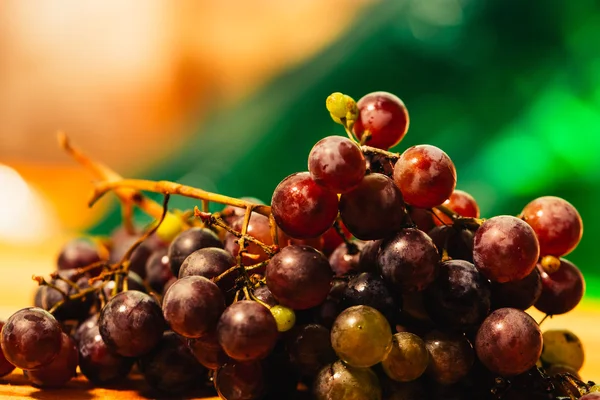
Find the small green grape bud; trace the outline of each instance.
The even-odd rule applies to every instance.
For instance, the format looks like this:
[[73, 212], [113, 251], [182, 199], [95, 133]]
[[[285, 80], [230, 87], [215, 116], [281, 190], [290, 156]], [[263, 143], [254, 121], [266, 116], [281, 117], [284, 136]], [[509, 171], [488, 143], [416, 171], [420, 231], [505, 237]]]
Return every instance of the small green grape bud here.
[[333, 120], [338, 123], [343, 125], [344, 123], [341, 119], [345, 119], [347, 125], [352, 125], [356, 119], [358, 114], [358, 109], [355, 101], [349, 96], [338, 92], [329, 95], [326, 101], [326, 106]]
[[166, 214], [164, 219], [161, 224], [158, 228], [155, 233], [161, 240], [167, 242], [171, 242], [183, 229], [183, 224], [181, 218], [175, 214], [169, 212]]
[[285, 332], [291, 329], [294, 325], [296, 320], [294, 311], [290, 308], [279, 305], [277, 305], [270, 308], [270, 310], [275, 319], [277, 326], [278, 332]]

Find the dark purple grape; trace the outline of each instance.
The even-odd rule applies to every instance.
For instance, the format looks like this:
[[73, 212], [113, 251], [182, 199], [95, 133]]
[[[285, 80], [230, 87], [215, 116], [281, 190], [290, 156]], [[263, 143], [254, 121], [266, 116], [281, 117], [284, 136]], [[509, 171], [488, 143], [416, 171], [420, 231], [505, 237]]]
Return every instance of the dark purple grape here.
[[406, 203], [421, 208], [431, 208], [440, 205], [452, 195], [456, 185], [456, 170], [452, 161], [445, 152], [435, 146], [427, 145], [417, 145], [405, 150], [395, 164], [393, 178], [400, 190]]
[[297, 310], [307, 309], [318, 305], [325, 300], [331, 287], [333, 273], [327, 259], [320, 252], [309, 246], [290, 245], [284, 248], [272, 258], [267, 266], [265, 277], [268, 288], [281, 305]]
[[577, 306], [583, 297], [585, 290], [585, 281], [581, 272], [574, 264], [567, 260], [560, 258], [560, 268], [552, 274], [548, 274], [540, 269], [540, 273], [542, 282], [542, 290], [540, 296], [536, 302], [535, 307], [546, 314], [553, 315], [563, 314], [568, 312]]
[[355, 276], [349, 280], [343, 295], [342, 304], [343, 308], [359, 305], [364, 305], [376, 309], [380, 312], [390, 321], [394, 321], [396, 314], [399, 313], [401, 306], [401, 298], [398, 298], [389, 288], [381, 277], [372, 273], [365, 272]]
[[79, 355], [79, 364], [82, 374], [89, 380], [96, 385], [105, 385], [119, 382], [125, 380], [133, 365], [135, 359], [121, 356], [111, 351], [103, 340], [97, 325], [88, 329], [81, 336], [78, 343]]
[[48, 365], [60, 353], [62, 331], [59, 323], [51, 314], [40, 308], [31, 307], [22, 309], [11, 315], [2, 328], [1, 337], [1, 347], [7, 361], [19, 368], [29, 370]]
[[386, 237], [399, 230], [406, 221], [406, 213], [401, 192], [390, 178], [382, 174], [374, 173], [366, 176], [356, 188], [349, 192], [341, 195], [339, 206], [341, 219], [352, 234], [360, 240], [374, 240]]
[[167, 249], [161, 249], [154, 252], [148, 259], [145, 267], [146, 271], [146, 280], [151, 288], [158, 293], [162, 293], [167, 282], [174, 277], [170, 267], [169, 256], [168, 258]]
[[337, 221], [337, 223], [343, 235], [343, 238], [338, 232], [334, 225], [326, 231], [321, 237], [323, 241], [323, 247], [322, 251], [326, 256], [330, 256], [333, 251], [341, 244], [344, 242], [344, 237], [351, 240], [352, 236], [343, 223], [339, 218]]
[[98, 326], [98, 322], [99, 314], [93, 314], [80, 324], [77, 328], [72, 336], [76, 344], [78, 344], [81, 338], [91, 329]]
[[[97, 296], [91, 293], [85, 297], [73, 300], [69, 300], [64, 298], [63, 294], [56, 289], [45, 285], [37, 287], [34, 301], [34, 305], [45, 310], [50, 310], [58, 303], [64, 300], [63, 304], [58, 307], [53, 315], [59, 321], [76, 320], [80, 321], [87, 318]], [[59, 272], [60, 276], [71, 281], [77, 285], [83, 290], [90, 287], [88, 282], [89, 278], [87, 275], [81, 276], [74, 270], [64, 270]], [[52, 279], [50, 282], [68, 296], [79, 293], [76, 289], [63, 280], [59, 279]]]
[[368, 132], [369, 136], [366, 142], [367, 145], [385, 150], [398, 144], [403, 138], [408, 130], [409, 122], [409, 117], [407, 109], [401, 99], [391, 93], [380, 91], [370, 93], [364, 96], [357, 102], [358, 112], [358, 117], [353, 127], [354, 133], [359, 140]]
[[274, 297], [267, 286], [266, 285], [262, 285], [255, 289], [254, 289], [253, 293], [255, 297], [256, 297], [264, 303], [272, 307], [278, 304], [277, 300]]
[[[179, 278], [190, 276], [202, 276], [209, 279], [214, 278], [226, 271], [236, 264], [236, 260], [229, 251], [214, 247], [197, 250], [189, 255], [184, 261], [179, 272]], [[216, 284], [224, 291], [231, 289], [233, 287], [237, 273], [231, 273], [222, 279]]]
[[583, 234], [583, 224], [580, 216], [576, 208], [571, 204], [562, 198], [551, 196], [546, 196], [535, 199], [524, 208], [522, 214], [523, 219], [532, 227], [536, 234], [539, 242], [541, 256], [552, 255], [559, 257], [566, 255], [576, 248]]
[[[12, 372], [15, 368], [15, 366], [8, 361], [2, 351], [0, 351], [0, 377], [7, 375]], [[5, 322], [4, 321], [0, 321], [0, 330], [2, 329], [5, 324]]]
[[450, 225], [442, 225], [432, 229], [428, 234], [435, 244], [439, 252], [442, 253], [444, 249], [447, 251], [448, 256], [454, 259], [459, 259], [473, 262], [473, 255], [474, 233], [467, 229], [463, 229]]
[[440, 264], [438, 277], [425, 290], [423, 294], [424, 305], [428, 314], [438, 327], [462, 330], [478, 326], [483, 321], [490, 311], [490, 283], [477, 269], [473, 264], [463, 260], [450, 260]]
[[438, 270], [439, 255], [433, 242], [424, 232], [414, 228], [406, 228], [382, 242], [380, 248], [377, 260], [378, 265], [384, 279], [400, 291], [419, 291], [424, 289], [436, 278]]
[[254, 301], [245, 300], [234, 303], [224, 310], [217, 326], [217, 333], [219, 342], [228, 356], [239, 361], [250, 361], [265, 358], [271, 351], [275, 345], [278, 337], [277, 325], [275, 320], [269, 309]]
[[408, 207], [410, 220], [415, 224], [417, 228], [425, 232], [430, 232], [436, 225], [436, 219], [432, 214], [430, 210], [420, 208], [416, 207]]
[[72, 378], [76, 376], [76, 371], [78, 364], [78, 351], [74, 341], [66, 334], [62, 332], [61, 339], [61, 348], [58, 354], [52, 362], [37, 369], [29, 371], [24, 371], [25, 376], [31, 381], [33, 385], [40, 387], [62, 387]]
[[336, 194], [317, 184], [311, 177], [309, 172], [299, 172], [286, 177], [274, 190], [271, 203], [272, 214], [278, 226], [290, 237], [300, 239], [317, 237], [326, 232], [333, 224], [338, 214], [338, 198]]
[[539, 245], [534, 231], [527, 223], [513, 216], [498, 216], [486, 220], [477, 231], [474, 239], [473, 258], [475, 266], [490, 280], [502, 283], [522, 279], [531, 273], [539, 258]]
[[216, 331], [213, 331], [199, 338], [187, 340], [187, 345], [191, 352], [198, 361], [207, 368], [215, 370], [225, 363], [228, 359], [228, 358], [218, 341]]
[[475, 342], [475, 347], [479, 360], [492, 372], [505, 376], [511, 376], [520, 374], [535, 366], [541, 354], [543, 341], [541, 332], [537, 323], [532, 317], [520, 310], [509, 308], [503, 308], [495, 311], [489, 315], [479, 328]]
[[149, 385], [155, 389], [165, 393], [184, 393], [198, 384], [202, 375], [206, 370], [196, 359], [190, 352], [183, 340], [173, 332], [168, 331], [164, 333], [162, 338], [154, 349], [140, 358], [138, 364], [140, 371]]
[[377, 259], [382, 241], [383, 240], [373, 240], [364, 242], [365, 244], [360, 253], [358, 269], [362, 272], [374, 272], [378, 270], [377, 263]]
[[[102, 261], [96, 245], [84, 239], [73, 239], [64, 245], [59, 255], [57, 262], [58, 269], [61, 270], [75, 269], [82, 268], [97, 262]], [[101, 268], [89, 272], [93, 275], [96, 275], [101, 272]]]
[[381, 387], [376, 374], [369, 368], [359, 368], [350, 366], [339, 360], [324, 367], [323, 367], [317, 375], [313, 384], [313, 393], [315, 400], [381, 400]]
[[208, 229], [195, 227], [184, 231], [177, 235], [170, 245], [168, 251], [169, 260], [172, 272], [175, 277], [179, 276], [179, 271], [183, 262], [190, 254], [199, 249], [212, 247], [223, 248], [223, 245], [216, 234], [212, 231]]
[[106, 345], [117, 353], [126, 357], [136, 357], [148, 353], [160, 340], [166, 326], [160, 306], [152, 297], [142, 292], [130, 290], [118, 294], [107, 302], [100, 314], [98, 322], [99, 330]]
[[267, 387], [265, 380], [265, 374], [261, 363], [257, 361], [251, 362], [243, 362], [235, 361], [226, 363], [217, 370], [214, 379], [214, 385], [219, 395], [222, 399], [233, 400], [255, 400], [260, 398], [265, 394]]
[[364, 177], [366, 169], [365, 157], [357, 144], [347, 138], [340, 136], [329, 136], [322, 139], [315, 144], [311, 150], [308, 159], [308, 169], [313, 180], [318, 184], [335, 193], [344, 193], [356, 187]]
[[316, 324], [308, 324], [295, 327], [290, 333], [286, 340], [287, 347], [291, 363], [302, 376], [309, 377], [314, 377], [324, 365], [334, 362], [337, 357], [331, 345], [330, 332], [326, 327]]
[[188, 276], [177, 280], [167, 291], [162, 302], [163, 315], [173, 331], [187, 338], [198, 338], [215, 329], [218, 321], [225, 308], [225, 300], [221, 291], [217, 285], [203, 276]]
[[425, 336], [424, 341], [429, 353], [429, 364], [427, 368], [426, 373], [436, 382], [443, 385], [451, 385], [463, 379], [469, 372], [474, 363], [475, 355], [472, 346], [465, 336], [461, 334], [449, 334], [438, 331], [432, 331]]
[[340, 244], [329, 257], [329, 261], [331, 268], [336, 276], [339, 277], [351, 273], [356, 273], [359, 269], [359, 261], [362, 247], [364, 247], [364, 242], [360, 241], [355, 241], [349, 246], [345, 243]]
[[503, 283], [491, 282], [491, 309], [496, 309], [509, 307], [525, 310], [534, 305], [541, 295], [542, 289], [542, 282], [539, 270], [538, 268], [534, 268], [531, 273], [521, 280]]

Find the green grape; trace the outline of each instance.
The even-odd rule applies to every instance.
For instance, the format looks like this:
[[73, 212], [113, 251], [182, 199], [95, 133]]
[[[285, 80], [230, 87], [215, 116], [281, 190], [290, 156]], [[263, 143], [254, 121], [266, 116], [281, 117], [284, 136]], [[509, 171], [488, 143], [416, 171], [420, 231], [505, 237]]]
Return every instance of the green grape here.
[[600, 392], [600, 385], [595, 385], [591, 387], [588, 392], [591, 393], [595, 393]]
[[558, 364], [567, 366], [579, 371], [583, 365], [584, 359], [584, 353], [581, 341], [575, 334], [567, 330], [549, 330], [543, 333], [543, 348], [541, 356], [541, 360], [543, 364], [550, 365]]
[[160, 225], [157, 229], [155, 233], [160, 239], [169, 244], [183, 229], [183, 224], [181, 218], [174, 214], [170, 212], [166, 214], [164, 219]]
[[294, 311], [290, 308], [279, 305], [276, 305], [272, 307], [271, 306], [270, 310], [275, 319], [277, 326], [278, 332], [285, 332], [289, 330], [294, 326], [296, 319]]
[[380, 384], [376, 375], [370, 368], [356, 368], [345, 364], [339, 360], [322, 368], [316, 377], [313, 386], [313, 392], [317, 400], [381, 400], [382, 396]]
[[428, 352], [424, 342], [421, 338], [414, 334], [407, 332], [401, 332], [393, 335], [391, 350], [383, 360], [382, 365], [387, 376], [394, 380], [402, 382], [407, 382], [415, 380], [423, 374], [428, 366], [429, 358]]
[[341, 360], [354, 367], [369, 367], [381, 362], [391, 348], [392, 336], [390, 325], [384, 316], [377, 310], [367, 306], [360, 305], [351, 307], [343, 311], [336, 319], [331, 330], [331, 340], [333, 349]]

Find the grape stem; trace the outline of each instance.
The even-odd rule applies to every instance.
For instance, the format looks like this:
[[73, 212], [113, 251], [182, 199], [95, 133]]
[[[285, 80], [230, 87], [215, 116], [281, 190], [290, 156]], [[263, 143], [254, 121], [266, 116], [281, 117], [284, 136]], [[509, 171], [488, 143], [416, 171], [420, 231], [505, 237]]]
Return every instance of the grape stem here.
[[397, 160], [401, 157], [399, 153], [395, 153], [384, 150], [378, 148], [365, 145], [361, 145], [360, 147], [362, 152], [368, 154], [378, 154], [384, 156], [389, 159], [392, 160]]
[[107, 281], [100, 285], [82, 290], [77, 293], [70, 296], [67, 296], [60, 301], [55, 304], [48, 312], [52, 314], [60, 307], [68, 301], [72, 301], [84, 298], [89, 294], [99, 290], [102, 290]]
[[[480, 227], [484, 220], [479, 218], [468, 218], [462, 217], [449, 208], [442, 205], [434, 207], [431, 211], [435, 216], [433, 209], [439, 211], [445, 215], [452, 219], [453, 223], [467, 229], [475, 230]], [[436, 216], [442, 223], [444, 222], [440, 218]]]
[[[94, 160], [78, 148], [73, 146], [67, 136], [62, 132], [58, 132], [57, 137], [60, 147], [76, 161], [91, 172], [94, 176], [102, 181], [109, 182], [119, 181], [123, 179], [120, 175], [101, 162]], [[121, 202], [123, 207], [122, 214], [124, 218], [124, 224], [127, 229], [133, 229], [132, 216], [131, 206], [135, 204], [141, 209], [149, 215], [155, 218], [159, 218], [161, 214], [161, 209], [160, 204], [142, 195], [140, 192], [130, 188], [120, 188], [115, 190], [115, 193]], [[133, 230], [128, 232], [133, 234]]]
[[268, 217], [271, 211], [271, 207], [266, 205], [261, 205], [235, 198], [205, 191], [197, 188], [168, 181], [157, 181], [134, 179], [124, 179], [117, 181], [104, 181], [97, 184], [89, 204], [91, 206], [106, 193], [112, 190], [116, 191], [125, 188], [135, 189], [141, 191], [145, 191], [166, 194], [176, 194], [200, 200], [203, 200], [247, 209], [252, 209], [253, 211]]
[[244, 235], [240, 232], [234, 229], [227, 224], [221, 217], [205, 212], [199, 210], [197, 206], [194, 209], [194, 216], [201, 218], [203, 222], [209, 225], [214, 225], [220, 227], [224, 229], [228, 232], [237, 237], [238, 239], [244, 236], [245, 241], [253, 243], [261, 247], [262, 250], [270, 257], [274, 255], [278, 251], [277, 246], [271, 246], [267, 245], [255, 238], [249, 235]]
[[52, 283], [47, 281], [41, 276], [32, 275], [32, 279], [38, 282], [39, 286], [46, 286], [58, 291], [63, 297], [64, 300], [64, 298], [68, 298], [68, 294], [58, 287]]
[[360, 251], [357, 245], [349, 239], [347, 238], [342, 229], [339, 223], [339, 219], [335, 219], [333, 226], [337, 234], [341, 237], [345, 244], [347, 249], [347, 253], [351, 255], [354, 255], [360, 252]]

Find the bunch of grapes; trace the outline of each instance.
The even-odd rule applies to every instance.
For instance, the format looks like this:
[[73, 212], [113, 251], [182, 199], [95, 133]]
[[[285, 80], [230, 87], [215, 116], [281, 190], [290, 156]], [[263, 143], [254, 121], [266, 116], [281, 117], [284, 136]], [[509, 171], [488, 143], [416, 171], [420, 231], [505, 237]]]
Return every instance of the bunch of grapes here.
[[[443, 150], [431, 145], [412, 146], [400, 154], [387, 151], [406, 135], [410, 121], [404, 102], [388, 92], [374, 92], [356, 102], [346, 94], [334, 93], [325, 102], [332, 119], [344, 127], [348, 137], [329, 135], [314, 145], [308, 157], [308, 171], [295, 173], [282, 180], [275, 189], [269, 206], [254, 198], [237, 199], [170, 182], [123, 179], [112, 170], [92, 160], [61, 138], [62, 147], [99, 177], [93, 201], [112, 189], [123, 203], [123, 226], [108, 239], [72, 240], [62, 250], [51, 278], [34, 277], [39, 283], [34, 306], [17, 311], [2, 325], [0, 376], [20, 368], [35, 387], [62, 387], [79, 372], [98, 387], [123, 382], [134, 367], [158, 393], [173, 395], [211, 386], [223, 400], [315, 398], [319, 400], [500, 399], [595, 399], [597, 386], [581, 381], [578, 372], [584, 362], [580, 339], [569, 331], [541, 331], [538, 323], [524, 311], [532, 306], [550, 316], [567, 313], [579, 303], [584, 293], [584, 278], [576, 266], [563, 257], [576, 248], [584, 229], [577, 209], [559, 197], [541, 197], [526, 205], [518, 216], [503, 215], [481, 220], [478, 204], [471, 194], [456, 189], [457, 175], [453, 162]], [[186, 211], [168, 209], [168, 198], [174, 193], [202, 200], [202, 207]], [[130, 221], [132, 206], [139, 206], [158, 221], [141, 230]], [[162, 207], [142, 195], [141, 190], [165, 194]], [[218, 213], [208, 213], [210, 201], [228, 205]]]

